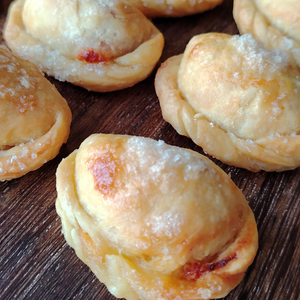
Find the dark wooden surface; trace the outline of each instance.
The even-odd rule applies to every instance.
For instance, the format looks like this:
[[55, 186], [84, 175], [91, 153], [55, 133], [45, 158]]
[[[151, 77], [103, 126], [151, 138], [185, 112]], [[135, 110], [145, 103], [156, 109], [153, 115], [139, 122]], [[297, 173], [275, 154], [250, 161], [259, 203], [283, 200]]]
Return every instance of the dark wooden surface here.
[[[30, 173], [21, 178], [6, 182], [0, 182], [0, 299], [28, 299], [32, 300], [73, 299], [115, 299], [84, 264], [77, 258], [73, 250], [66, 244], [61, 232], [61, 224], [55, 210], [56, 189], [55, 184], [55, 171], [60, 161], [80, 145], [82, 141], [92, 133], [104, 133], [127, 134], [161, 139], [170, 144], [193, 149], [203, 154], [202, 150], [189, 139], [178, 135], [176, 131], [163, 120], [154, 88], [155, 69], [152, 75], [144, 81], [131, 88], [111, 93], [93, 93], [78, 87], [49, 78], [68, 102], [73, 114], [73, 118], [69, 140], [62, 148], [58, 156], [36, 171]], [[225, 165], [213, 158], [213, 161], [226, 171], [245, 195], [256, 217], [259, 233], [259, 250], [255, 260], [249, 269], [240, 285], [227, 296], [225, 300], [261, 299], [291, 300], [300, 299], [300, 169], [279, 173], [259, 172], [255, 173]], [[212, 11], [193, 16], [175, 19], [157, 19], [153, 21], [165, 36], [165, 48], [159, 64], [172, 55], [182, 53], [191, 37], [197, 34], [213, 31], [234, 34], [239, 33], [232, 17], [232, 0], [225, 0], [223, 4]], [[6, 9], [9, 1], [3, 0], [0, 4], [0, 30], [2, 30], [6, 15]], [[3, 38], [0, 43], [4, 44]]]

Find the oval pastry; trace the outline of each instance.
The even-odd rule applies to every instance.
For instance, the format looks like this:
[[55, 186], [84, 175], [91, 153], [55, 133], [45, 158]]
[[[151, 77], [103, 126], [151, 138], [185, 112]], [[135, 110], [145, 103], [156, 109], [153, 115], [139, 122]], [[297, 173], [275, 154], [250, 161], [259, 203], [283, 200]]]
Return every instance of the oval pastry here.
[[71, 116], [71, 112], [67, 103], [55, 88], [31, 62], [22, 59], [12, 54], [5, 46], [0, 46], [0, 124], [1, 128], [0, 133], [0, 180], [8, 180], [19, 177], [42, 166], [43, 164], [57, 155], [63, 143], [67, 140], [70, 130]]
[[94, 134], [85, 140], [80, 147], [61, 162], [57, 170], [57, 192], [56, 209], [61, 218], [64, 235], [70, 246], [74, 248], [78, 256], [108, 288], [116, 297], [131, 299], [207, 299], [224, 296], [241, 281], [246, 270], [253, 260], [257, 250], [257, 229], [253, 214], [242, 193], [222, 170], [207, 158], [193, 151], [167, 145], [163, 142], [146, 138], [115, 135]]
[[214, 8], [223, 2], [223, 0], [197, 0], [193, 1], [187, 0], [170, 0], [166, 1], [154, 0], [128, 0], [129, 3], [137, 7], [141, 11], [148, 17], [179, 17], [201, 13], [205, 11], [210, 10]]
[[250, 33], [257, 39], [263, 42], [266, 47], [275, 49], [278, 48], [289, 55], [291, 62], [300, 66], [300, 0], [294, 0], [234, 0], [233, 15], [241, 34]]
[[36, 64], [45, 72], [62, 81], [67, 81], [93, 91], [106, 92], [125, 88], [133, 85], [146, 78], [154, 68], [161, 55], [164, 42], [163, 36], [149, 20], [137, 9], [118, 0], [81, 0], [77, 1], [73, 0], [62, 1], [54, 0], [16, 0], [11, 4], [4, 30], [4, 38], [9, 47], [15, 52]]
[[188, 136], [206, 152], [211, 155], [228, 164], [254, 171], [264, 170], [269, 171], [279, 171], [296, 168], [300, 165], [300, 101], [300, 76], [299, 69], [292, 66], [286, 55], [278, 50], [268, 50], [258, 41], [249, 34], [241, 36], [233, 36], [215, 33], [209, 33], [194, 37], [187, 46], [184, 54], [168, 59], [158, 70], [155, 81], [156, 90], [164, 117], [180, 134]]

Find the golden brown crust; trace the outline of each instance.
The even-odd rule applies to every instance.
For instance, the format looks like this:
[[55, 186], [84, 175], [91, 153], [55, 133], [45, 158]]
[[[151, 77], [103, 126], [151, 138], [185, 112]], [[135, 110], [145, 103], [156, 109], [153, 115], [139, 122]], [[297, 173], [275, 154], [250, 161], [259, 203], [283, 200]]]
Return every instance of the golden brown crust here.
[[46, 162], [57, 155], [61, 146], [67, 139], [70, 131], [71, 113], [67, 103], [53, 86], [46, 80], [41, 72], [30, 62], [13, 55], [6, 47], [0, 45], [0, 109], [0, 121], [1, 125], [0, 138], [0, 180], [8, 180], [22, 176], [30, 171], [37, 169]]
[[299, 149], [300, 145], [299, 133], [300, 127], [298, 94], [300, 90], [300, 77], [299, 70], [291, 66], [288, 57], [276, 50], [266, 50], [249, 35], [231, 37], [224, 34], [211, 33], [194, 37], [188, 45], [183, 55], [171, 58], [162, 64], [157, 73], [155, 81], [156, 91], [161, 105], [163, 116], [179, 133], [190, 137], [208, 153], [226, 163], [254, 171], [262, 170], [273, 171], [279, 171], [296, 168], [300, 163]]
[[66, 240], [75, 250], [79, 258], [88, 265], [99, 279], [117, 297], [124, 297], [128, 299], [197, 299], [209, 299], [217, 297], [223, 297], [241, 281], [244, 273], [253, 260], [257, 250], [257, 231], [254, 216], [242, 193], [222, 170], [205, 157], [195, 152], [170, 146], [147, 138], [113, 135], [95, 134], [86, 139], [77, 150], [61, 162], [57, 170], [57, 194], [56, 209], [61, 218], [63, 230]]
[[224, 0], [198, 0], [194, 1], [182, 0], [160, 1], [161, 0], [128, 0], [129, 3], [135, 6], [139, 9], [148, 17], [154, 18], [155, 17], [179, 17], [201, 13], [205, 11], [210, 10], [221, 4]]
[[90, 90], [103, 92], [122, 89], [133, 85], [149, 76], [156, 64], [162, 52], [164, 40], [162, 35], [151, 22], [136, 9], [117, 0], [111, 1], [76, 1], [72, 0], [64, 1], [43, 0], [38, 2], [31, 0], [16, 0], [11, 4], [4, 30], [4, 38], [9, 47], [15, 52], [38, 65], [44, 72], [61, 80], [65, 80]]
[[262, 1], [252, 0], [234, 0], [233, 15], [241, 34], [250, 33], [257, 39], [263, 42], [265, 46], [274, 49], [278, 48], [282, 51], [288, 54], [292, 63], [300, 65], [300, 7], [300, 2], [296, 0], [290, 0], [286, 1], [278, 0], [266, 0]]

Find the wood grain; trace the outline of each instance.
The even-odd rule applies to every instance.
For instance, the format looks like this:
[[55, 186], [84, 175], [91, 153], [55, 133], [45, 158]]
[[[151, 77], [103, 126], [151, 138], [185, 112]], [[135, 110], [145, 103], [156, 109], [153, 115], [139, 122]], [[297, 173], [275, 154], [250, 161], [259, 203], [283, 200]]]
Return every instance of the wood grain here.
[[[55, 210], [56, 189], [55, 184], [55, 171], [60, 161], [80, 145], [83, 140], [91, 134], [96, 132], [135, 135], [161, 139], [170, 144], [195, 150], [203, 154], [202, 149], [194, 144], [190, 139], [179, 135], [172, 127], [163, 120], [154, 88], [155, 69], [150, 77], [132, 88], [110, 93], [93, 93], [67, 83], [49, 78], [68, 102], [73, 114], [70, 138], [62, 148], [58, 156], [39, 169], [15, 180], [0, 183], [0, 299], [37, 300], [68, 299], [115, 299], [84, 264], [77, 258], [73, 250], [66, 244], [61, 232], [60, 221]], [[248, 270], [241, 284], [224, 299], [296, 300], [300, 297], [300, 169], [279, 173], [269, 173], [265, 172], [253, 173], [246, 170], [231, 167], [213, 159], [228, 174], [243, 192], [255, 214], [259, 231], [259, 250], [255, 260]], [[159, 64], [172, 55], [182, 53], [191, 37], [197, 34], [213, 31], [234, 34], [239, 33], [232, 17], [232, 0], [225, 0], [222, 5], [211, 11], [198, 15], [175, 19], [157, 19], [153, 21], [165, 36], [165, 47]], [[0, 6], [0, 29], [2, 30], [5, 20], [7, 7], [10, 1], [1, 1]], [[2, 38], [0, 43], [5, 44]]]

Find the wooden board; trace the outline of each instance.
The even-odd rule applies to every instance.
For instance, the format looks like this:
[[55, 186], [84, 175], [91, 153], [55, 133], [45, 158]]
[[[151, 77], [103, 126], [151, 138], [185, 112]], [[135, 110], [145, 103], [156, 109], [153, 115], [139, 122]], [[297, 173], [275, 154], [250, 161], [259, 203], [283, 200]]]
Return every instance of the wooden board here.
[[[155, 70], [150, 77], [132, 88], [110, 93], [93, 93], [72, 85], [49, 78], [68, 102], [73, 114], [70, 137], [67, 143], [62, 148], [58, 156], [36, 171], [30, 173], [19, 179], [0, 183], [0, 300], [24, 299], [37, 300], [64, 299], [115, 299], [84, 264], [77, 258], [73, 250], [66, 244], [62, 234], [60, 221], [55, 210], [56, 189], [55, 184], [55, 171], [60, 161], [80, 145], [82, 141], [92, 133], [106, 133], [125, 134], [150, 137], [156, 139], [161, 139], [170, 144], [195, 150], [203, 154], [202, 149], [194, 144], [190, 139], [179, 135], [171, 126], [163, 120], [154, 87]], [[259, 231], [259, 252], [240, 285], [227, 296], [226, 300], [241, 299], [280, 300], [289, 300], [300, 299], [300, 169], [278, 173], [259, 172], [255, 173], [223, 164], [217, 160], [213, 159], [233, 180], [245, 195], [256, 217]], [[232, 0], [225, 0], [222, 5], [211, 11], [193, 16], [175, 19], [157, 19], [153, 21], [165, 36], [165, 48], [159, 64], [171, 56], [183, 52], [188, 41], [196, 34], [213, 31], [234, 34], [239, 33], [232, 17]], [[0, 30], [2, 30], [9, 1], [2, 1], [0, 8]], [[4, 44], [3, 38], [0, 43]]]

